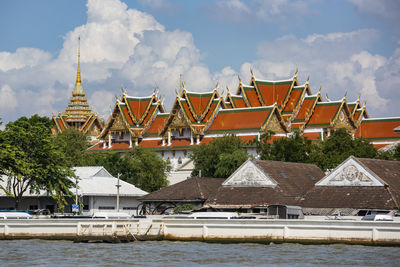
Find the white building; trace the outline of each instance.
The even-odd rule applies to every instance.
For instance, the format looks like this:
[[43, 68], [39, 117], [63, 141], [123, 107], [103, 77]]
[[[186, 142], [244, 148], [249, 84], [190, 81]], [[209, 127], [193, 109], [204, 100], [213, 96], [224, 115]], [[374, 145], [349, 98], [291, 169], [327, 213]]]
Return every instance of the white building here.
[[[118, 179], [112, 176], [104, 167], [96, 166], [88, 167], [73, 167], [78, 179], [77, 187], [70, 190], [77, 195], [84, 206], [81, 209], [83, 215], [93, 215], [94, 212], [101, 211], [117, 211], [117, 191]], [[138, 197], [146, 195], [148, 193], [125, 181], [119, 180], [119, 210], [131, 214], [136, 214], [136, 209], [139, 203], [137, 200]], [[56, 210], [56, 203], [45, 191], [41, 191], [39, 195], [27, 192], [24, 196], [19, 208], [22, 210], [48, 209], [52, 211]], [[0, 195], [0, 209], [13, 209], [15, 201], [12, 197], [7, 197], [5, 193], [1, 190]], [[75, 200], [73, 199], [69, 201], [69, 205], [65, 207], [65, 213], [72, 212], [71, 207]], [[2, 186], [6, 187], [7, 183], [7, 177], [3, 176]]]

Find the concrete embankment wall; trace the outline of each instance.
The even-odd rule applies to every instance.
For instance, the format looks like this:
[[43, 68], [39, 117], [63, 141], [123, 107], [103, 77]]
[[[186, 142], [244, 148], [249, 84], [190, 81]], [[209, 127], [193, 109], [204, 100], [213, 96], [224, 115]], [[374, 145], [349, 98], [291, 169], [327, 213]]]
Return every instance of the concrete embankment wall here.
[[81, 241], [93, 240], [118, 241], [153, 240], [194, 240], [214, 242], [289, 242], [312, 243], [333, 243], [337, 242], [378, 245], [400, 245], [400, 222], [367, 222], [363, 221], [287, 220], [204, 220], [182, 219], [148, 219], [120, 220], [88, 219], [84, 220], [67, 219], [31, 220], [0, 220], [0, 239], [36, 238], [49, 239], [67, 239]]

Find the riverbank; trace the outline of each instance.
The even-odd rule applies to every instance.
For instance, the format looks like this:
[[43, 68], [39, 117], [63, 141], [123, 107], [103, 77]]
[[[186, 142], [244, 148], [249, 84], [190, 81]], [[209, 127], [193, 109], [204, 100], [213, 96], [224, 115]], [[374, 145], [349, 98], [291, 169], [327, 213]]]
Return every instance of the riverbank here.
[[165, 218], [156, 217], [151, 218], [120, 220], [90, 219], [48, 219], [14, 220], [1, 220], [0, 225], [0, 239], [46, 239], [69, 240], [80, 242], [96, 241], [117, 242], [147, 240], [174, 240], [220, 242], [252, 242], [267, 243], [271, 242], [280, 243], [290, 242], [308, 244], [331, 243], [342, 243], [351, 244], [400, 246], [400, 221], [386, 222], [380, 222], [345, 220], [282, 220], [260, 219], [244, 219], [228, 220]]

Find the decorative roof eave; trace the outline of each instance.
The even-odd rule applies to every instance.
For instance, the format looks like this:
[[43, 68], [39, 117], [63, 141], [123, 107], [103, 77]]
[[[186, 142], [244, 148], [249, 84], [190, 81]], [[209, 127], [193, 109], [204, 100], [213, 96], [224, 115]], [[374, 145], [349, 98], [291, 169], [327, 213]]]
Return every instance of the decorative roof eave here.
[[91, 127], [95, 120], [94, 116], [96, 116], [92, 113], [87, 119], [85, 123], [79, 128], [79, 131], [83, 133], [87, 133], [88, 129]]
[[133, 112], [130, 105], [129, 106], [128, 98], [135, 98], [133, 97], [129, 97], [124, 93], [122, 98], [122, 102], [126, 104], [128, 108], [129, 114], [131, 117], [133, 122], [137, 124], [142, 124], [143, 120], [146, 116], [150, 108], [154, 101], [157, 101], [155, 93], [154, 92], [151, 96], [141, 99], [145, 99], [149, 98], [150, 99], [148, 102], [146, 107], [144, 111], [139, 118], [136, 118], [136, 117]]
[[[164, 136], [166, 133], [175, 116], [177, 116], [179, 112], [179, 110], [183, 110], [181, 99], [180, 95], [177, 95], [169, 116], [167, 120], [165, 121], [164, 126], [159, 133], [160, 136]], [[192, 131], [193, 133], [195, 130], [195, 129], [192, 125], [192, 124], [190, 120], [185, 112], [182, 112], [184, 120], [188, 125]]]
[[[304, 88], [304, 90], [302, 90], [301, 94], [298, 99], [298, 100], [293, 108], [292, 112], [291, 113], [286, 115], [287, 117], [286, 121], [291, 121], [295, 116], [300, 108], [300, 107], [304, 98], [305, 93], [307, 92], [308, 95], [311, 95], [311, 89], [310, 91], [308, 80], [307, 81], [303, 86], [299, 86], [302, 88]], [[283, 108], [282, 111], [284, 110]]]
[[273, 106], [269, 116], [265, 121], [261, 127], [261, 131], [265, 132], [270, 122], [274, 115], [276, 115], [281, 127], [286, 133], [290, 132], [290, 130], [289, 128], [283, 119], [279, 109], [276, 103]]
[[120, 113], [126, 127], [129, 132], [133, 135], [133, 133], [130, 129], [130, 126], [123, 114], [122, 108], [120, 106], [120, 101], [117, 99], [112, 113], [108, 120], [108, 121], [99, 136], [101, 139], [105, 139], [109, 132], [118, 114], [118, 112]]
[[182, 95], [182, 97], [184, 97], [188, 103], [190, 105], [188, 105], [194, 119], [199, 121], [203, 120], [205, 116], [208, 112], [213, 100], [220, 97], [216, 87], [212, 92], [199, 93], [195, 93], [198, 94], [209, 94], [211, 93], [212, 95], [209, 99], [209, 100], [206, 106], [200, 115], [198, 114], [197, 113], [194, 108], [189, 96], [187, 95], [189, 94], [185, 88], [183, 88]]
[[[319, 90], [316, 96], [316, 98], [308, 113], [305, 116], [304, 122], [299, 126], [299, 131], [302, 132], [313, 114], [315, 110], [316, 105], [318, 102], [322, 102], [322, 100], [323, 100], [321, 95], [321, 91]], [[312, 97], [314, 96], [310, 96], [308, 97]], [[303, 100], [304, 102], [304, 99]]]
[[[297, 77], [298, 75], [298, 69], [296, 69], [296, 71], [292, 79], [287, 80], [288, 82], [291, 81], [293, 81], [292, 82], [288, 91], [286, 95], [284, 100], [282, 102], [280, 109], [283, 110], [289, 98], [291, 92], [294, 86], [296, 86], [298, 83]], [[262, 81], [256, 79], [252, 70], [251, 69], [251, 73], [252, 75], [250, 85], [254, 86], [256, 89], [257, 95], [261, 105], [265, 106], [266, 104], [261, 94], [261, 92], [259, 88], [258, 89], [257, 81]], [[272, 83], [277, 82], [279, 81], [270, 81]], [[311, 94], [311, 92], [308, 93]]]
[[352, 111], [351, 113], [347, 104], [346, 98], [344, 97], [343, 96], [342, 102], [338, 110], [339, 110], [335, 115], [330, 122], [330, 126], [333, 127], [333, 126], [336, 122], [339, 117], [340, 113], [340, 110], [344, 110], [349, 121], [353, 128], [355, 129], [357, 128], [352, 115]]

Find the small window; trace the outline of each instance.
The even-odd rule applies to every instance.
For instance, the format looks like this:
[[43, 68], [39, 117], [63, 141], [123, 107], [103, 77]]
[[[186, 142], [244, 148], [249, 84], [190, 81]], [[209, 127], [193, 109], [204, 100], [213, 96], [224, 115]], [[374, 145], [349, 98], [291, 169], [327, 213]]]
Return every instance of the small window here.
[[83, 209], [84, 210], [89, 210], [89, 204], [84, 204]]
[[284, 178], [288, 178], [288, 177], [284, 172], [280, 172], [280, 175]]
[[182, 164], [182, 158], [180, 156], [178, 159], [178, 164]]

